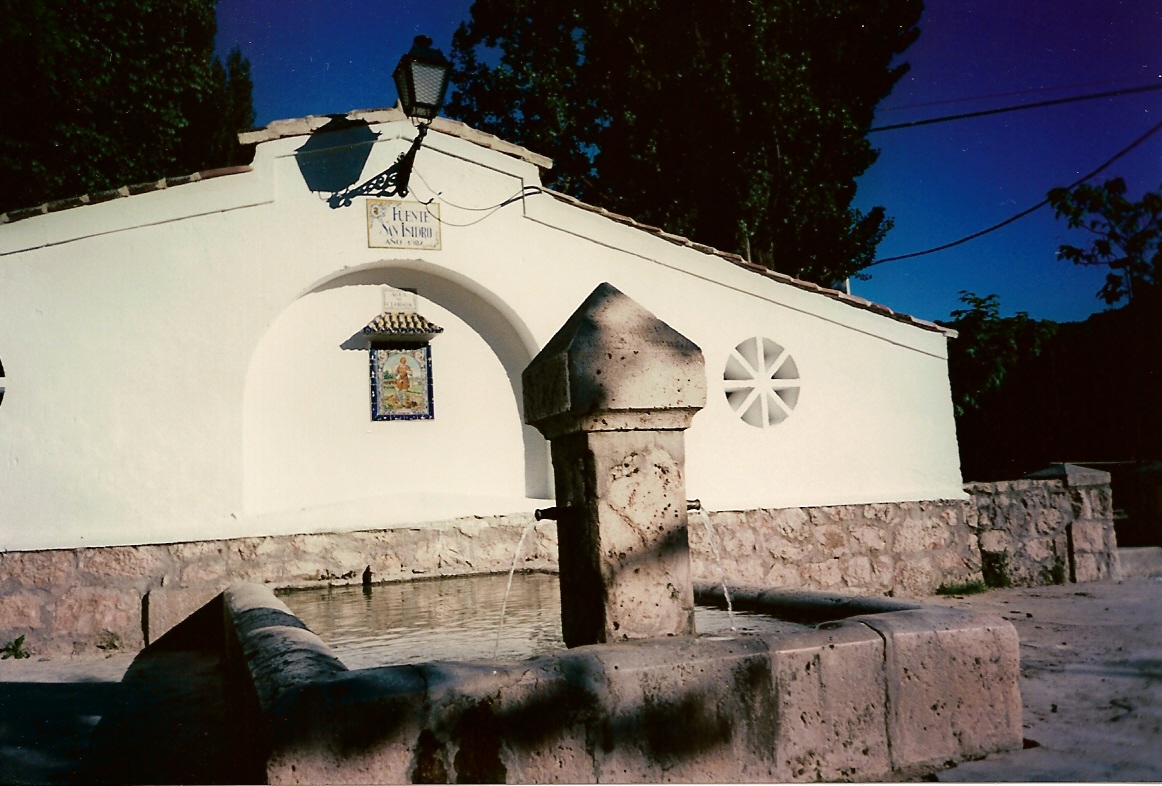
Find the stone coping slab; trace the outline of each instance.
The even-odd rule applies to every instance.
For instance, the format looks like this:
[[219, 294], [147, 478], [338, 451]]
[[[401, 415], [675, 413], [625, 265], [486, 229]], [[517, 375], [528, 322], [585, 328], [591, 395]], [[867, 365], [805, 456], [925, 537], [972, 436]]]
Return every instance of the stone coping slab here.
[[[789, 592], [787, 601], [801, 612], [813, 606], [832, 618], [809, 631], [784, 635], [682, 636], [580, 647], [515, 663], [432, 663], [349, 671], [265, 586], [236, 584], [224, 593], [229, 651], [253, 685], [266, 735], [269, 783], [538, 782], [757, 782], [873, 779], [921, 771], [1022, 746], [1018, 640], [1012, 624], [991, 615], [888, 601]], [[842, 607], [853, 617], [835, 618]]]

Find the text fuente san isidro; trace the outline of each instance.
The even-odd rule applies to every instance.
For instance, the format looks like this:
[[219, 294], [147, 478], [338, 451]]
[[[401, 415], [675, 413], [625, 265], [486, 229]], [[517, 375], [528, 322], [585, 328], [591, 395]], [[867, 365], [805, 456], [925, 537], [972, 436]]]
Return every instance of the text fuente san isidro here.
[[441, 226], [438, 203], [426, 204], [421, 203], [371, 199], [367, 203], [368, 246], [376, 248], [397, 248], [439, 250], [441, 242]]

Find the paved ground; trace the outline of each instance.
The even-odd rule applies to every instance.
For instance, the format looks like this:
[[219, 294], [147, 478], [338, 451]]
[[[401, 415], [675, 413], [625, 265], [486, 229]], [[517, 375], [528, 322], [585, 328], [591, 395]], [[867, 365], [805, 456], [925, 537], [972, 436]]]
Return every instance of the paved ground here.
[[[937, 598], [933, 602], [993, 612], [1011, 621], [1020, 633], [1026, 749], [956, 766], [936, 774], [943, 781], [1162, 781], [1162, 579], [1137, 579], [1126, 581], [998, 591], [962, 598]], [[118, 655], [98, 660], [0, 661], [0, 783], [246, 783], [262, 777], [232, 743], [236, 737], [226, 731], [231, 714], [221, 666], [215, 653], [177, 649]]]
[[960, 765], [937, 774], [940, 781], [1162, 781], [1162, 578], [1021, 589], [997, 590], [971, 597], [931, 599], [937, 603], [992, 612], [1011, 621], [1019, 632], [1022, 670], [1021, 688], [1027, 749]]
[[189, 784], [247, 783], [260, 781], [261, 775], [231, 747], [236, 737], [227, 732], [229, 715], [219, 657], [210, 652], [178, 651], [112, 655], [102, 660], [0, 660], [0, 784]]

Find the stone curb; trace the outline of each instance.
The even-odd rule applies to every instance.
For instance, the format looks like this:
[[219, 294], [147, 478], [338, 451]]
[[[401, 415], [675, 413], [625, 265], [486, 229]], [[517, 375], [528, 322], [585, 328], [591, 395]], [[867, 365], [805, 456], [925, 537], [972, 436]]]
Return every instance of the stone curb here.
[[[674, 637], [577, 648], [516, 663], [434, 663], [350, 671], [264, 586], [235, 584], [226, 594], [228, 645], [254, 683], [271, 747], [266, 774], [270, 783], [467, 781], [550, 782], [755, 782], [875, 779], [1022, 746], [1018, 643], [1013, 626], [999, 618], [938, 607], [921, 607], [887, 600], [766, 591], [739, 591], [744, 602], [774, 602], [781, 596], [800, 614], [813, 607], [831, 620], [803, 633], [761, 636]], [[844, 605], [862, 616], [833, 619]], [[868, 614], [869, 606], [892, 609]]]

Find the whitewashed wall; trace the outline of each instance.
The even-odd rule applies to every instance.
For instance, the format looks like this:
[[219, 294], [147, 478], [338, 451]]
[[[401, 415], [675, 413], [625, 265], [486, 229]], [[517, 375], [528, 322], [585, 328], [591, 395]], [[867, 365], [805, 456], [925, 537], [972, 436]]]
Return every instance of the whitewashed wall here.
[[[943, 336], [774, 281], [540, 193], [485, 212], [539, 179], [535, 165], [433, 130], [418, 157], [412, 198], [439, 201], [443, 220], [441, 251], [369, 249], [363, 205], [334, 210], [306, 187], [295, 154], [308, 136], [261, 143], [252, 171], [0, 225], [0, 353], [7, 391], [0, 409], [0, 550], [157, 542], [370, 527], [530, 509], [550, 494], [547, 449], [538, 434], [521, 423], [519, 371], [595, 286], [607, 280], [696, 342], [705, 352], [711, 400], [688, 433], [688, 492], [716, 510], [962, 497]], [[374, 422], [369, 419], [367, 353], [350, 340], [379, 311], [383, 285], [417, 289], [421, 313], [447, 329], [432, 341], [435, 420]], [[737, 419], [722, 392], [722, 372], [731, 348], [753, 336], [768, 336], [791, 352], [801, 375], [801, 394], [791, 418], [771, 428], [757, 429]], [[389, 167], [415, 133], [407, 122], [380, 125], [363, 177]]]

